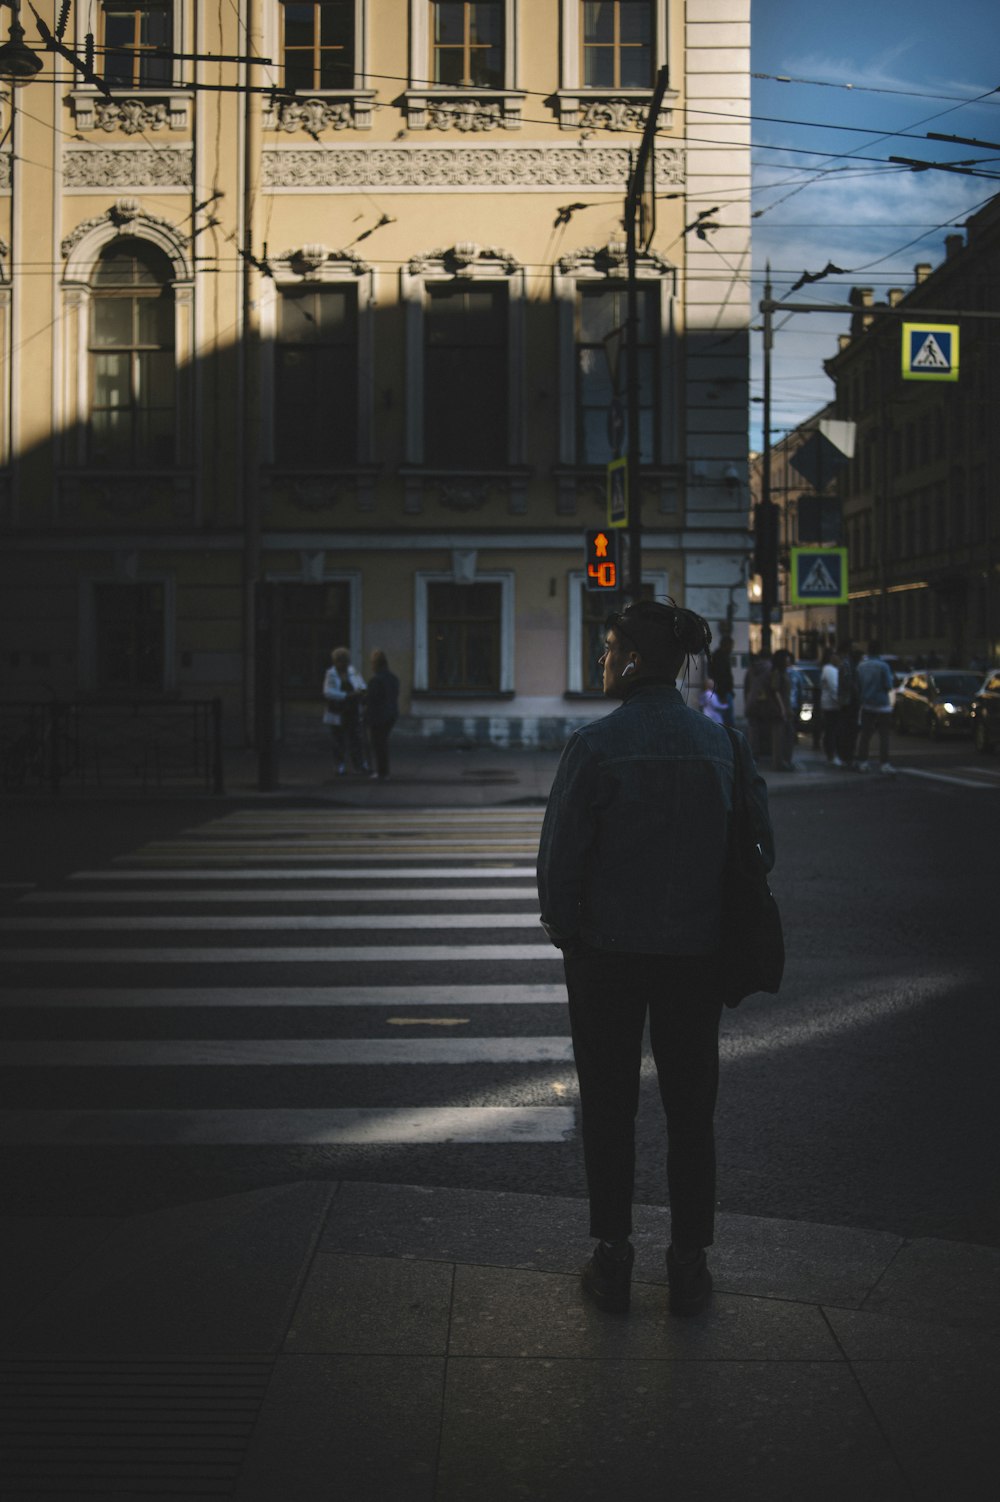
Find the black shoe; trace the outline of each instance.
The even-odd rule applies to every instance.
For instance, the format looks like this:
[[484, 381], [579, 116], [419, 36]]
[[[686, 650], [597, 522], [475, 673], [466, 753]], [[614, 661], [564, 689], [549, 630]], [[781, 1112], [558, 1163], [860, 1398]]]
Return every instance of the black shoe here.
[[679, 1262], [674, 1255], [674, 1250], [672, 1246], [667, 1249], [666, 1260], [669, 1289], [669, 1309], [672, 1314], [684, 1317], [700, 1314], [708, 1303], [713, 1287], [712, 1277], [707, 1267], [705, 1251], [700, 1249], [696, 1258], [689, 1262]]
[[634, 1247], [628, 1243], [626, 1254], [619, 1259], [604, 1249], [603, 1243], [598, 1243], [591, 1258], [581, 1270], [581, 1280], [584, 1291], [599, 1307], [612, 1312], [627, 1312], [630, 1304], [630, 1286], [632, 1269], [634, 1261]]

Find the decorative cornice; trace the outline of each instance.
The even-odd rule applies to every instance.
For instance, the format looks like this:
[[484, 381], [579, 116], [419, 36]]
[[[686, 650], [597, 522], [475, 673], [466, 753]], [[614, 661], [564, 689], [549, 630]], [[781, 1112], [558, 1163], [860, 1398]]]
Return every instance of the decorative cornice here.
[[438, 93], [415, 89], [405, 93], [406, 127], [411, 130], [439, 129], [444, 130], [456, 129], [463, 133], [489, 131], [496, 129], [515, 130], [520, 128], [524, 93], [510, 90], [492, 90], [449, 88]]
[[371, 270], [370, 264], [348, 250], [329, 250], [323, 244], [306, 244], [299, 248], [288, 250], [273, 259], [277, 262], [286, 265], [289, 270], [305, 278], [313, 277], [324, 268], [346, 268], [360, 276]]
[[94, 148], [67, 150], [64, 160], [63, 183], [66, 188], [90, 188], [191, 186], [193, 178], [193, 161], [191, 145], [159, 148]]
[[262, 122], [264, 130], [277, 130], [288, 133], [300, 130], [318, 139], [321, 131], [350, 129], [365, 130], [372, 127], [375, 90], [347, 90], [318, 93], [305, 98], [285, 99], [272, 98], [264, 104]]
[[512, 275], [521, 268], [518, 260], [507, 251], [494, 247], [480, 249], [475, 243], [461, 242], [452, 247], [433, 250], [411, 258], [407, 266], [411, 274], [417, 275], [436, 270], [443, 270], [455, 275], [472, 274], [477, 268], [482, 269], [484, 263], [494, 263], [508, 275]]
[[[630, 168], [630, 150], [625, 146], [561, 145], [545, 146], [403, 146], [296, 149], [270, 148], [263, 152], [263, 185], [272, 188], [339, 188], [376, 187], [383, 190], [437, 187], [467, 189], [516, 190], [574, 186], [620, 190], [627, 184]], [[657, 186], [683, 183], [684, 151], [679, 145], [657, 149]]]
[[[561, 257], [557, 264], [558, 270], [563, 273], [573, 273], [584, 269], [607, 275], [627, 272], [627, 249], [625, 240], [608, 242], [605, 246], [588, 246], [582, 247]], [[656, 251], [642, 253], [637, 259], [641, 269], [658, 271], [666, 273], [676, 270], [673, 264]]]
[[[626, 90], [599, 92], [589, 88], [562, 90], [558, 96], [558, 108], [562, 129], [600, 129], [614, 131], [643, 131], [647, 122], [652, 96], [649, 90], [630, 91]], [[669, 92], [667, 101], [660, 111], [657, 124], [659, 130], [670, 129], [673, 117], [670, 102], [678, 97], [676, 92]]]
[[173, 240], [177, 240], [177, 227], [167, 219], [150, 215], [143, 210], [135, 199], [119, 199], [102, 214], [77, 225], [61, 242], [61, 253], [64, 258], [68, 259], [82, 239], [93, 231], [112, 223], [120, 233], [141, 233], [144, 228], [155, 228], [167, 234]]

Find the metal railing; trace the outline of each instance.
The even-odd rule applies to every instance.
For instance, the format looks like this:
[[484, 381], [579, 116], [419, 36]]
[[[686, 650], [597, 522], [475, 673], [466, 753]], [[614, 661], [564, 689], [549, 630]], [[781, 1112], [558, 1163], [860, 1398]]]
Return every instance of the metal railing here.
[[221, 699], [161, 703], [77, 701], [0, 701], [0, 789], [7, 793], [71, 790], [174, 791], [198, 790], [222, 795], [224, 787], [221, 733]]

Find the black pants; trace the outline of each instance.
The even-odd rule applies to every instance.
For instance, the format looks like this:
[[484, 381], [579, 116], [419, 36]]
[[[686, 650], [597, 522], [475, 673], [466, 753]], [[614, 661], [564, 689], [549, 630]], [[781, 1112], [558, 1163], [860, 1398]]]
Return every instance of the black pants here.
[[389, 736], [392, 729], [392, 722], [380, 724], [369, 724], [369, 733], [375, 765], [375, 770], [379, 777], [387, 777], [389, 773], [389, 755], [388, 746]]
[[634, 1125], [638, 1107], [644, 1023], [648, 1010], [651, 1043], [667, 1125], [666, 1177], [670, 1200], [673, 1242], [685, 1250], [712, 1245], [714, 1233], [715, 1181], [714, 1111], [718, 1082], [718, 1036], [722, 1002], [718, 999], [711, 958], [609, 954], [590, 950], [564, 957], [571, 1028], [580, 1092], [584, 1156], [590, 1203], [590, 1234], [609, 1241], [626, 1238], [632, 1231], [631, 1214], [635, 1158]]

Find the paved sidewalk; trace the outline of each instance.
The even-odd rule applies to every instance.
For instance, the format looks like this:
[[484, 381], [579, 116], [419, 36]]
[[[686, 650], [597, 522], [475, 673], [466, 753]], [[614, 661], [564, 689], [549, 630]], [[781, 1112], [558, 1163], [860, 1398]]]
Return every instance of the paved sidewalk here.
[[[337, 777], [324, 744], [285, 750], [278, 758], [277, 788], [260, 792], [255, 752], [232, 748], [226, 752], [226, 796], [265, 800], [304, 798], [363, 807], [488, 806], [516, 802], [545, 803], [561, 751], [485, 747], [463, 750], [403, 737], [392, 743], [391, 777], [385, 782], [372, 781], [368, 775], [351, 773]], [[774, 773], [766, 763], [760, 766], [772, 794], [808, 787], [854, 784], [856, 774], [831, 770], [822, 754], [805, 742], [796, 750], [796, 773]]]
[[574, 1270], [590, 1249], [581, 1201], [469, 1190], [304, 1181], [119, 1220], [7, 1219], [1, 1229], [12, 1260], [3, 1285], [7, 1454], [1, 1488], [6, 1502], [44, 1493], [61, 1499], [214, 1496], [252, 1502], [607, 1502], [805, 1502], [975, 1502], [996, 1496], [996, 1416], [1000, 1399], [1000, 1251], [830, 1226], [722, 1214], [712, 1259], [717, 1290], [708, 1312], [690, 1321], [668, 1316], [663, 1261], [667, 1211], [638, 1206], [632, 1311], [628, 1317], [603, 1314], [584, 1301]]

